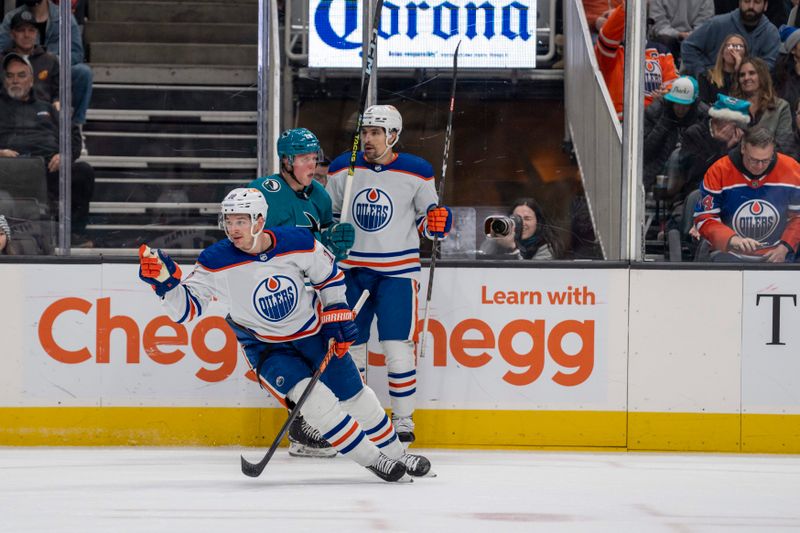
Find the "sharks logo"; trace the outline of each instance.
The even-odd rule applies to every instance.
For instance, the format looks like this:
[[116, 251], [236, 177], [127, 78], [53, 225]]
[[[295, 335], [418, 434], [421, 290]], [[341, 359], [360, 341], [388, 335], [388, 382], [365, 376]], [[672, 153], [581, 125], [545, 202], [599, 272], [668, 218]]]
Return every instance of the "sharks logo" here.
[[268, 178], [264, 180], [263, 185], [264, 189], [269, 192], [277, 192], [281, 189], [281, 185], [279, 181], [275, 179]]
[[309, 222], [309, 226], [300, 226], [298, 223], [298, 227], [308, 227], [313, 234], [318, 235], [321, 233], [321, 227], [319, 222], [310, 212], [304, 211], [303, 213]]

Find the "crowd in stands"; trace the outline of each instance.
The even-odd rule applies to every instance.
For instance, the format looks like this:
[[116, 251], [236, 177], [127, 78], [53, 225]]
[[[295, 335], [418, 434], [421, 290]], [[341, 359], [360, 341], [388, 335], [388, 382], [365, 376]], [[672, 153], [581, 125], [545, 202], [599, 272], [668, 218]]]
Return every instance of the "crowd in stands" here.
[[[3, 76], [3, 90], [0, 96], [0, 170], [10, 158], [39, 158], [43, 159], [47, 194], [45, 210], [51, 218], [58, 213], [60, 153], [59, 148], [59, 114], [61, 107], [59, 88], [59, 6], [49, 0], [23, 0], [13, 9], [6, 13], [0, 26], [0, 58]], [[69, 154], [72, 174], [72, 244], [91, 246], [85, 235], [90, 203], [94, 187], [94, 172], [91, 166], [79, 158], [86, 153], [82, 130], [92, 91], [92, 71], [84, 61], [82, 34], [73, 15], [71, 22], [72, 28], [71, 54], [72, 102], [72, 153]], [[4, 231], [6, 241], [10, 233]], [[9, 229], [4, 217], [5, 229]]]
[[[798, 132], [798, 105], [800, 101], [800, 31], [797, 26], [798, 0], [648, 0], [648, 41], [644, 60], [645, 84], [644, 104], [643, 181], [645, 191], [667, 200], [668, 226], [684, 226], [682, 217], [694, 217], [686, 239], [704, 242], [708, 260], [755, 260], [773, 262], [794, 261], [800, 247], [800, 139]], [[621, 120], [623, 107], [625, 3], [604, 2], [610, 10], [598, 14], [597, 1], [584, 0], [589, 27], [598, 31], [595, 47], [598, 64]]]

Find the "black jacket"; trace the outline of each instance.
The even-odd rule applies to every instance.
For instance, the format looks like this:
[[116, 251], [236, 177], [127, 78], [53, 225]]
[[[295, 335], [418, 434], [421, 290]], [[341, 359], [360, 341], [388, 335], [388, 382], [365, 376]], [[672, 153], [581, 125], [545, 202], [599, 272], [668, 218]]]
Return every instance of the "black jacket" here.
[[[58, 113], [51, 104], [37, 100], [32, 97], [25, 101], [14, 100], [4, 93], [0, 97], [0, 149], [9, 149], [17, 151], [21, 156], [41, 156], [47, 161], [59, 151], [59, 130]], [[80, 132], [77, 126], [72, 127], [72, 161], [76, 160], [80, 156], [81, 142]]]
[[709, 107], [703, 102], [697, 101], [683, 118], [679, 119], [674, 113], [671, 103], [662, 99], [658, 99], [645, 109], [644, 139], [643, 146], [643, 171], [644, 183], [646, 190], [650, 190], [655, 180], [655, 176], [664, 172], [667, 161], [672, 153], [681, 143], [685, 131], [694, 124], [704, 121]]

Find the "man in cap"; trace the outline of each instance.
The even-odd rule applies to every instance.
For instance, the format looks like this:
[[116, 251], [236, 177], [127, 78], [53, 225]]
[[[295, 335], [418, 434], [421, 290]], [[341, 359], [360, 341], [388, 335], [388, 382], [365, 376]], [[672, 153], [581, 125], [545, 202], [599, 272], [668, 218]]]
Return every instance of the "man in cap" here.
[[[33, 14], [39, 37], [39, 43], [45, 50], [59, 56], [59, 24], [60, 18], [59, 7], [48, 0], [25, 0], [24, 5], [8, 12], [0, 25], [0, 50], [11, 48], [12, 38], [10, 32], [12, 20], [16, 14], [23, 10], [28, 10]], [[73, 108], [73, 121], [81, 127], [86, 121], [86, 114], [91, 98], [93, 78], [91, 68], [84, 61], [84, 52], [81, 40], [81, 34], [74, 16], [71, 16], [71, 69]]]
[[[13, 52], [6, 55], [3, 62], [5, 94], [0, 95], [0, 157], [43, 157], [47, 170], [47, 186], [49, 198], [52, 204], [57, 204], [59, 191], [59, 167], [60, 163], [58, 114], [52, 104], [37, 100], [33, 93], [33, 68], [26, 57]], [[88, 218], [89, 204], [94, 188], [94, 171], [86, 162], [76, 161], [80, 156], [80, 133], [75, 125], [72, 130], [72, 224], [74, 239], [79, 240], [84, 238], [83, 232]]]
[[60, 111], [59, 92], [59, 62], [57, 56], [48, 52], [38, 43], [39, 37], [34, 15], [31, 11], [24, 9], [15, 14], [12, 18], [10, 24], [10, 32], [12, 39], [12, 45], [0, 54], [3, 58], [8, 52], [15, 52], [27, 58], [33, 67], [34, 77], [34, 94], [38, 100], [52, 103], [56, 109]]
[[698, 83], [692, 76], [683, 76], [674, 82], [669, 92], [661, 99], [657, 100], [645, 110], [644, 141], [643, 146], [644, 168], [643, 174], [645, 189], [650, 191], [655, 181], [655, 176], [664, 172], [668, 160], [675, 149], [679, 147], [685, 132], [688, 128], [704, 119], [708, 106], [698, 100]]

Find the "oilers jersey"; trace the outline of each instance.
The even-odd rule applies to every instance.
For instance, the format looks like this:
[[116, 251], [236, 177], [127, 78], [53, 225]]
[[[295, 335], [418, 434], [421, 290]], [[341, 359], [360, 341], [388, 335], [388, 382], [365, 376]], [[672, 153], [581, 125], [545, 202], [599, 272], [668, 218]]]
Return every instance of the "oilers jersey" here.
[[[355, 242], [347, 258], [339, 263], [342, 269], [363, 268], [371, 270], [380, 275], [415, 279], [420, 270], [419, 249], [420, 232], [430, 237], [427, 232], [426, 217], [428, 210], [436, 206], [438, 200], [432, 166], [423, 159], [407, 153], [394, 154], [393, 159], [385, 165], [368, 163], [359, 151], [353, 178], [349, 221], [355, 226]], [[345, 153], [336, 158], [330, 165], [327, 190], [331, 198], [334, 219], [338, 219], [341, 211], [351, 153]]]
[[701, 188], [701, 197], [695, 208], [694, 222], [698, 230], [704, 238], [710, 241], [715, 250], [726, 251], [730, 237], [752, 238], [762, 243], [763, 247], [756, 251], [755, 255], [762, 255], [782, 241], [787, 243], [796, 252], [800, 243], [800, 165], [790, 157], [780, 153], [764, 175], [757, 179], [750, 177], [741, 160], [742, 156], [738, 149], [713, 164], [706, 173]]
[[[232, 320], [265, 342], [286, 342], [316, 334], [321, 326], [320, 315], [322, 307], [337, 303], [346, 303], [343, 273], [338, 268], [331, 253], [306, 230], [292, 227], [277, 227], [265, 230], [273, 239], [273, 248], [256, 256], [237, 249], [229, 239], [218, 242], [204, 250], [199, 257], [193, 271], [174, 289], [165, 294], [162, 303], [171, 318], [178, 323], [186, 322], [202, 315], [212, 301], [217, 300], [227, 307]], [[303, 288], [306, 275], [316, 291], [308, 291]]]
[[304, 191], [296, 192], [289, 186], [280, 174], [275, 174], [270, 176], [257, 178], [250, 183], [248, 187], [257, 188], [264, 196], [268, 205], [267, 219], [265, 227], [287, 226], [304, 227], [310, 229], [319, 241], [321, 229], [327, 228], [333, 223], [330, 197], [324, 188], [318, 182], [312, 182]]

